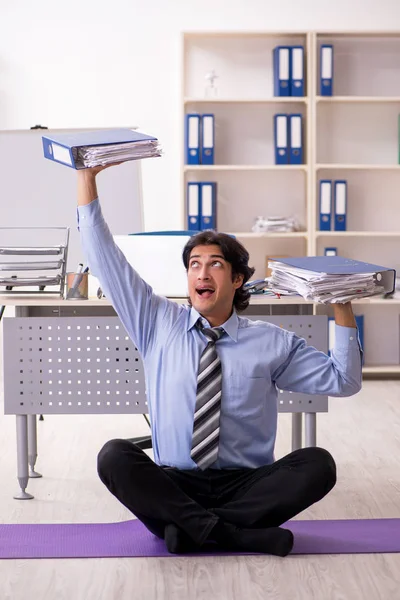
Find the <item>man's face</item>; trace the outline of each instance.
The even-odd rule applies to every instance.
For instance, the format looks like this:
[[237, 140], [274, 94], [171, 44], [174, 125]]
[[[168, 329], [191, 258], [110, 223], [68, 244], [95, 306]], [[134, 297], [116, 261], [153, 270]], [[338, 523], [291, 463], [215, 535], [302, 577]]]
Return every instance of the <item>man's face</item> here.
[[188, 268], [188, 282], [189, 296], [193, 307], [213, 325], [209, 318], [213, 320], [224, 319], [221, 324], [230, 316], [235, 292], [242, 284], [243, 276], [239, 274], [232, 282], [232, 271], [231, 264], [224, 259], [221, 249], [218, 245], [198, 245], [191, 251]]

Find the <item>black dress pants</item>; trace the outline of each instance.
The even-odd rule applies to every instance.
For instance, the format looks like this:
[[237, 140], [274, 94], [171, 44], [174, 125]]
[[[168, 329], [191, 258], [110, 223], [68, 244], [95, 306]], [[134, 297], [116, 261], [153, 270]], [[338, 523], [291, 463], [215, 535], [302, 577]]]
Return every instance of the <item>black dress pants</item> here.
[[279, 526], [324, 497], [336, 484], [336, 467], [333, 458], [326, 450], [316, 447], [300, 449], [271, 464], [254, 469], [246, 468], [231, 469], [181, 470], [169, 467], [160, 467], [132, 442], [117, 439], [107, 442], [99, 453], [98, 460], [99, 477], [113, 495], [124, 505], [156, 536], [163, 538], [165, 525], [173, 523], [191, 537], [196, 544], [202, 545], [219, 519], [236, 525], [242, 528], [265, 528]]

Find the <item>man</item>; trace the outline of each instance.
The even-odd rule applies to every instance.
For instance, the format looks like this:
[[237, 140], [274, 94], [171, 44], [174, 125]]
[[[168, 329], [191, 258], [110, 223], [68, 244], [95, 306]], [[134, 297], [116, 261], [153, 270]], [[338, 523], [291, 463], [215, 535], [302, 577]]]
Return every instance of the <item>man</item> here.
[[335, 349], [331, 358], [311, 347], [294, 334], [268, 323], [251, 321], [236, 314], [248, 305], [249, 297], [242, 287], [254, 272], [248, 265], [249, 254], [241, 244], [229, 236], [208, 231], [192, 237], [182, 253], [187, 272], [190, 307], [182, 306], [156, 295], [128, 263], [116, 245], [101, 212], [96, 186], [96, 175], [102, 168], [78, 171], [78, 219], [82, 244], [91, 272], [97, 277], [144, 361], [154, 455], [154, 461], [130, 441], [112, 440], [105, 444], [98, 456], [98, 473], [104, 484], [151, 532], [163, 539], [171, 553], [198, 552], [209, 542], [224, 550], [267, 553], [286, 556], [293, 547], [293, 534], [281, 525], [326, 495], [336, 483], [336, 468], [332, 455], [320, 448], [304, 448], [275, 462], [274, 455], [277, 420], [277, 388], [305, 393], [347, 396], [357, 393], [361, 386], [361, 355], [351, 303], [333, 306], [336, 320]]

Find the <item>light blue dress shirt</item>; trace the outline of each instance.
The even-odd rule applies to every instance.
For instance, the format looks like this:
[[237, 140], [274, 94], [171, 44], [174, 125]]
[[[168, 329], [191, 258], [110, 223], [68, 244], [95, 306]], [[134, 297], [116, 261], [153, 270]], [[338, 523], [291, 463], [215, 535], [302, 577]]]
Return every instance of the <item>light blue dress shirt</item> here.
[[[227, 333], [216, 343], [222, 365], [222, 393], [219, 452], [218, 459], [213, 468], [257, 467], [273, 462], [277, 423], [277, 385], [279, 389], [312, 394], [326, 394], [332, 396], [351, 396], [361, 389], [361, 355], [356, 329], [336, 326], [334, 351], [331, 357], [307, 345], [304, 339], [273, 324], [250, 320], [234, 312], [222, 326]], [[155, 463], [182, 469], [198, 468], [190, 456], [196, 393], [196, 383], [199, 359], [208, 341], [195, 325], [200, 316], [195, 309], [174, 302], [154, 294], [151, 287], [141, 279], [115, 244], [111, 233], [103, 217], [98, 198], [87, 205], [78, 207], [78, 222], [83, 250], [91, 273], [98, 278], [103, 291], [114, 307], [126, 330], [141, 354], [144, 363]], [[202, 319], [205, 326], [210, 326], [206, 320]]]

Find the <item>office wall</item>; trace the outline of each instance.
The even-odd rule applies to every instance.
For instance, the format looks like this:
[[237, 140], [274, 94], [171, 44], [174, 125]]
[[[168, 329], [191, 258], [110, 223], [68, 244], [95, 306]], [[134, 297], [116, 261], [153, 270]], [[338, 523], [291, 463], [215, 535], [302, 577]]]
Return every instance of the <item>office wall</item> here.
[[158, 136], [164, 147], [164, 158], [143, 161], [144, 212], [146, 229], [179, 228], [181, 211], [180, 160], [182, 127], [180, 98], [181, 56], [181, 32], [195, 30], [400, 30], [400, 2], [396, 0], [285, 0], [203, 0], [199, 2], [188, 0], [72, 0], [65, 4], [51, 0], [18, 0], [0, 5], [0, 129], [28, 128], [37, 123], [55, 128], [137, 125], [144, 131]]

